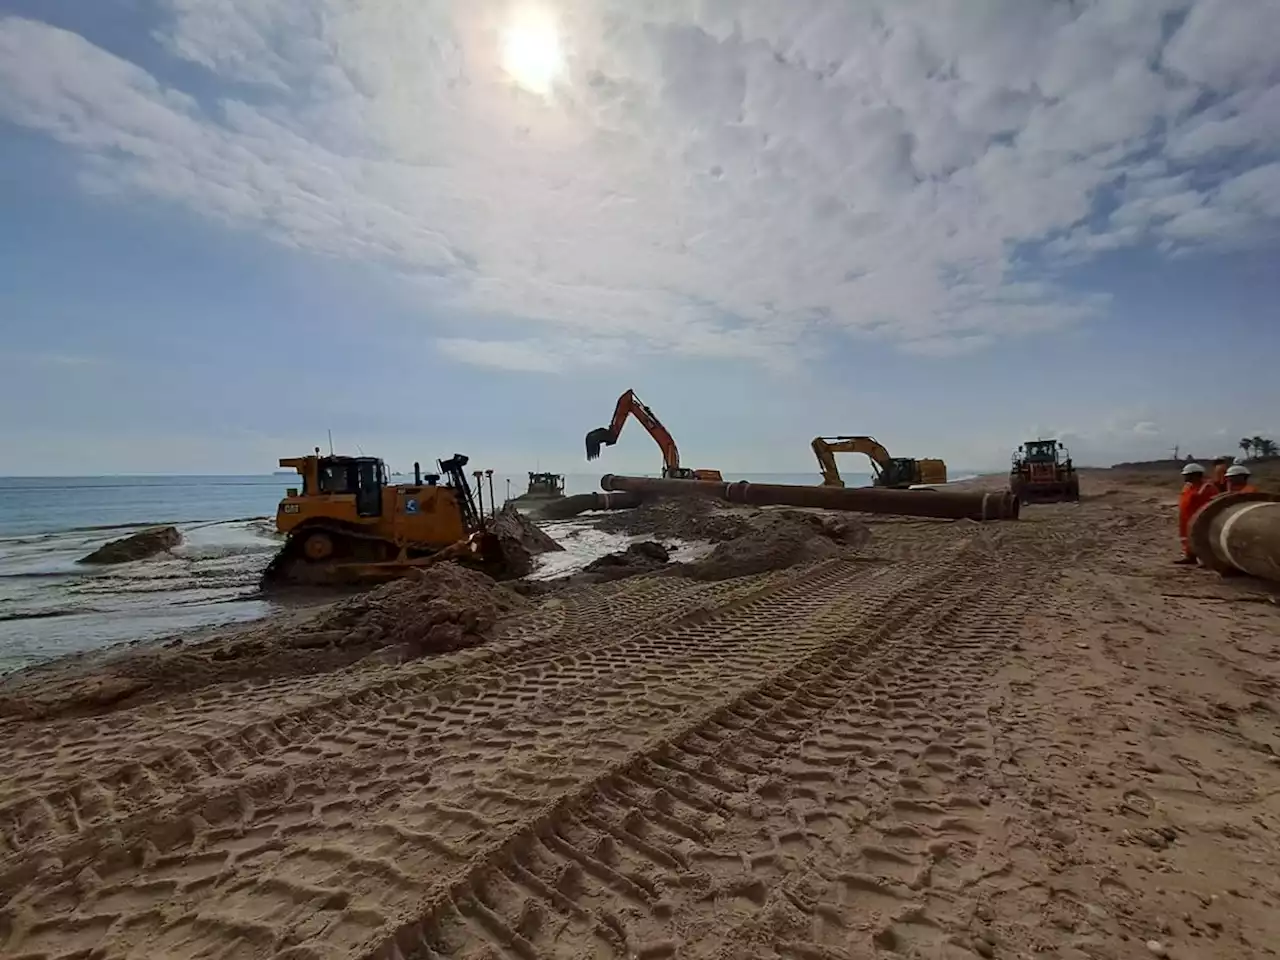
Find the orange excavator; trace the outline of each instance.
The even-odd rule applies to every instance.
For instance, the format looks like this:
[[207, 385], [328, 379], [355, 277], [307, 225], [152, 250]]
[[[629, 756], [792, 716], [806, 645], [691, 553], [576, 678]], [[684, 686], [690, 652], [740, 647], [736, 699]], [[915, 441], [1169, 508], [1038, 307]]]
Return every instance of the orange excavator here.
[[600, 455], [602, 447], [616, 444], [628, 416], [634, 416], [660, 447], [663, 457], [662, 478], [667, 479], [687, 479], [717, 481], [723, 481], [720, 471], [711, 469], [692, 469], [681, 466], [677, 445], [670, 433], [649, 407], [639, 400], [633, 390], [628, 389], [619, 397], [609, 426], [594, 429], [587, 434], [585, 440], [588, 460], [594, 460]]

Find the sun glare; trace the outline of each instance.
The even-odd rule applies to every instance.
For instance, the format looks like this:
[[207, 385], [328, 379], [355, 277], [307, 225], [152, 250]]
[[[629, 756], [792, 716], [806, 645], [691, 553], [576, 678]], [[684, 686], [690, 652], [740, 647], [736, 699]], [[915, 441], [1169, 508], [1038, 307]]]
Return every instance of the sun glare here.
[[518, 85], [534, 93], [545, 96], [550, 92], [553, 83], [565, 65], [556, 26], [547, 11], [527, 9], [515, 15], [503, 34], [502, 41], [501, 60], [503, 68]]

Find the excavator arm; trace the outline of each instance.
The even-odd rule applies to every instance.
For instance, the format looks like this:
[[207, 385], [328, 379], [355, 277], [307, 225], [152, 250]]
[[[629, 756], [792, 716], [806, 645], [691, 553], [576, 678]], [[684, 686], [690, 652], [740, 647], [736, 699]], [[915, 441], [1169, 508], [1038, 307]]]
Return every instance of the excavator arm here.
[[663, 457], [664, 475], [677, 475], [680, 470], [680, 457], [674, 438], [649, 407], [639, 400], [633, 391], [629, 389], [619, 397], [609, 426], [593, 429], [585, 437], [587, 460], [594, 460], [600, 455], [602, 447], [616, 444], [628, 416], [633, 416], [646, 430], [659, 446]]
[[811, 445], [819, 464], [824, 486], [844, 487], [835, 458], [835, 453], [865, 453], [871, 461], [877, 478], [891, 466], [892, 460], [886, 448], [872, 437], [866, 436], [838, 436], [836, 437], [817, 437], [812, 440]]

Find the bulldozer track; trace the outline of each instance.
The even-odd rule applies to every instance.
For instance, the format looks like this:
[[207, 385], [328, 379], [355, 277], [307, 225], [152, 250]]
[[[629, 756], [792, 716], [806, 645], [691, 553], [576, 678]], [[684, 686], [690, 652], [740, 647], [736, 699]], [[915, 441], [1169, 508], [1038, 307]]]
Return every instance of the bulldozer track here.
[[[243, 731], [200, 746], [213, 768], [185, 769], [170, 751], [134, 770], [154, 790], [106, 798], [102, 817], [61, 822], [65, 828], [6, 834], [10, 855], [0, 883], [7, 914], [27, 917], [12, 955], [44, 955], [52, 942], [95, 955], [257, 956], [289, 946], [294, 956], [455, 956], [487, 943], [499, 955], [552, 956], [561, 930], [587, 930], [592, 943], [620, 956], [661, 956], [673, 923], [743, 924], [792, 888], [799, 869], [824, 875], [818, 838], [873, 824], [845, 781], [877, 776], [856, 730], [878, 731], [890, 757], [918, 762], [931, 741], [946, 750], [964, 721], [962, 685], [980, 679], [983, 658], [998, 650], [1021, 606], [1007, 602], [1026, 587], [1017, 565], [986, 561], [995, 554], [952, 549], [908, 571], [839, 559], [774, 578], [693, 588], [664, 577], [613, 592], [630, 600], [630, 633], [611, 622], [609, 643], [596, 639], [611, 613], [569, 598], [546, 645], [512, 636], [513, 649], [483, 674], [460, 673], [461, 660], [421, 688], [381, 674], [375, 688], [286, 722], [252, 743]], [[779, 767], [788, 757], [804, 766], [782, 813], [769, 791], [789, 789]], [[707, 900], [696, 894], [703, 876], [742, 888]], [[912, 783], [959, 783], [965, 771], [939, 768]], [[875, 864], [934, 863], [887, 849]], [[653, 615], [674, 596], [683, 600], [664, 622]], [[818, 804], [798, 828], [794, 809]], [[639, 814], [626, 800], [654, 802]]]
[[[981, 799], [960, 791], [967, 769], [987, 761], [991, 741], [977, 695], [987, 660], [1012, 634], [1015, 616], [1007, 605], [1019, 588], [1009, 581], [975, 588], [953, 585], [899, 606], [893, 619], [878, 631], [850, 634], [749, 693], [719, 705], [676, 737], [658, 740], [564, 799], [477, 859], [415, 917], [361, 956], [418, 960], [467, 955], [478, 942], [526, 959], [576, 954], [592, 941], [621, 957], [732, 956], [772, 931], [783, 954], [803, 958], [847, 956], [851, 925], [873, 921], [866, 940], [937, 947], [944, 918], [921, 905], [933, 888], [954, 908], [949, 873], [981, 834]], [[989, 611], [996, 619], [966, 626], [961, 619]], [[774, 915], [779, 907], [793, 914], [781, 931]]]
[[[236, 684], [215, 693], [188, 697], [163, 712], [48, 725], [29, 740], [11, 741], [0, 753], [0, 761], [31, 770], [14, 778], [16, 788], [0, 798], [0, 857], [21, 853], [46, 840], [76, 836], [92, 825], [126, 816], [135, 808], [150, 806], [207, 778], [223, 778], [276, 757], [334, 725], [352, 725], [386, 711], [403, 712], [465, 674], [468, 684], [500, 683], [503, 666], [519, 660], [524, 666], [546, 662], [576, 647], [593, 644], [605, 623], [615, 636], [680, 623], [683, 619], [725, 614], [741, 603], [763, 601], [781, 589], [804, 584], [817, 570], [792, 569], [763, 580], [746, 578], [705, 585], [677, 578], [646, 578], [618, 583], [618, 589], [585, 597], [582, 590], [561, 598], [556, 614], [521, 618], [492, 643], [403, 668], [386, 667], [330, 683], [314, 677]], [[116, 745], [176, 741], [176, 745], [121, 759]], [[209, 717], [232, 701], [245, 721], [230, 729]], [[44, 772], [58, 767], [53, 761], [71, 761], [79, 770], [74, 780], [58, 779]], [[112, 759], [95, 771], [90, 761], [103, 757]]]

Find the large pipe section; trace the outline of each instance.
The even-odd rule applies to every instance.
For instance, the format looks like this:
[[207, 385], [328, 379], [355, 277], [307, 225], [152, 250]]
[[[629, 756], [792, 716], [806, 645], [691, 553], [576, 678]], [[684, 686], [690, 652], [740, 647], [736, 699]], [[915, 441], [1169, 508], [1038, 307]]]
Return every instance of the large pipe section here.
[[602, 511], [627, 509], [639, 506], [641, 499], [640, 495], [629, 493], [615, 493], [593, 492], [544, 501], [530, 501], [528, 509], [532, 512], [536, 512], [539, 518], [545, 520], [558, 520], [570, 518], [587, 511], [598, 510]]
[[1274, 582], [1280, 582], [1280, 496], [1267, 492], [1225, 494], [1212, 500], [1198, 512], [1192, 520], [1189, 531], [1190, 546], [1202, 564], [1222, 574], [1247, 574]]
[[608, 474], [601, 478], [603, 490], [628, 492], [646, 496], [706, 496], [740, 504], [812, 507], [880, 514], [984, 521], [1018, 519], [1020, 506], [1018, 499], [1007, 491], [995, 493], [948, 491], [934, 489], [917, 491], [871, 488], [844, 488], [813, 486], [643, 478]]

